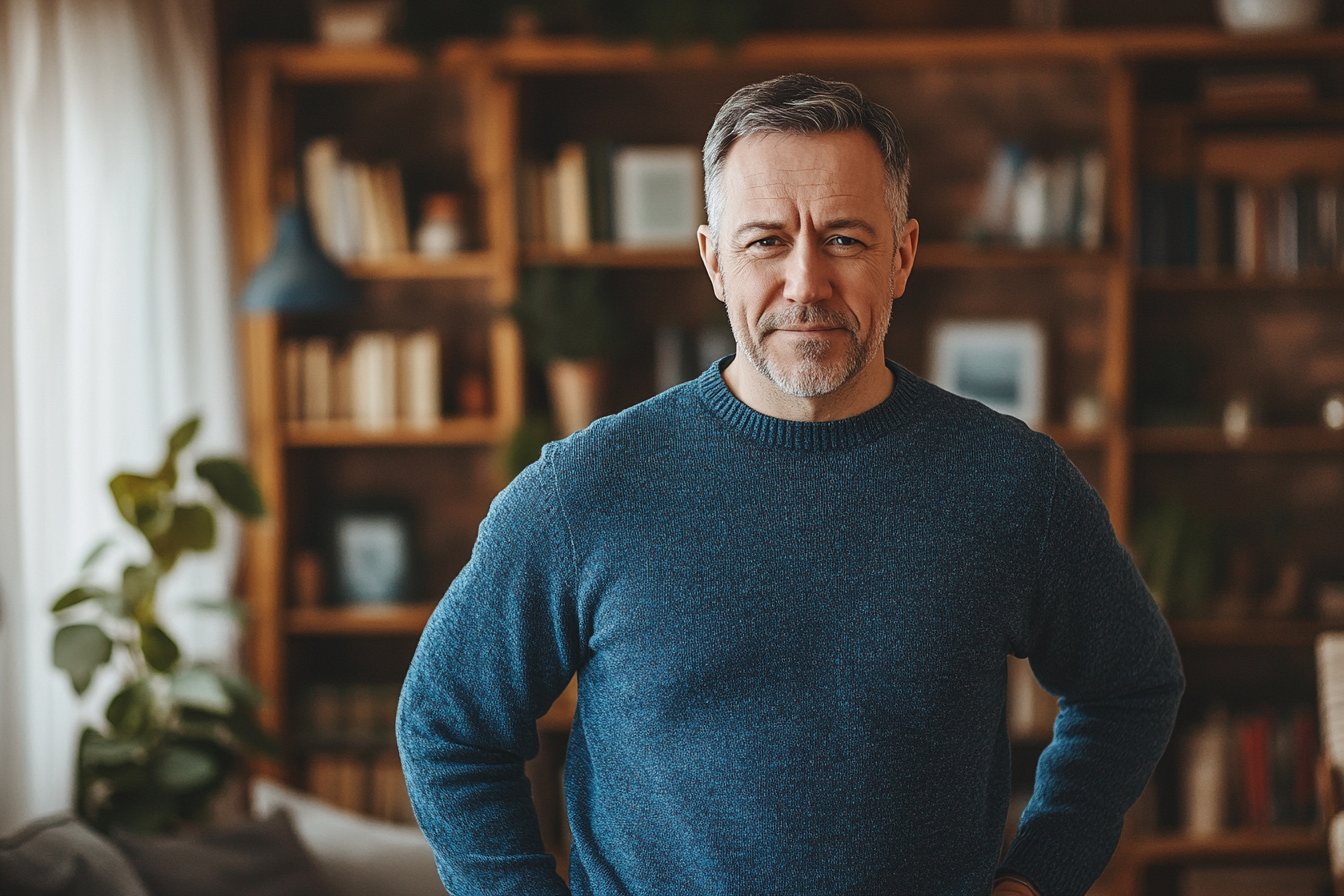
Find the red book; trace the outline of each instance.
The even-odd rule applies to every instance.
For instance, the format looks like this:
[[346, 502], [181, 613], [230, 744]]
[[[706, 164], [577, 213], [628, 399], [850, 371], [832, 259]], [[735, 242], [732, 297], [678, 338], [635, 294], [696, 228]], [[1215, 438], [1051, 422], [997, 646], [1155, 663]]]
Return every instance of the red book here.
[[1268, 741], [1271, 723], [1265, 714], [1257, 714], [1243, 719], [1238, 726], [1237, 738], [1243, 781], [1243, 824], [1252, 827], [1268, 827], [1271, 817], [1271, 796]]

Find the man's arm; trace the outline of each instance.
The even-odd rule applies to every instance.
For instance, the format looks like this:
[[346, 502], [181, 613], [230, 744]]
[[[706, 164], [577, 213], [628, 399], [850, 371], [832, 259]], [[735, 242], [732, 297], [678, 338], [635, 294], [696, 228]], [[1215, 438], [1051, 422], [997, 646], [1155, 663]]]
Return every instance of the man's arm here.
[[1136, 801], [1167, 744], [1184, 684], [1179, 655], [1167, 625], [1125, 549], [1116, 541], [1104, 504], [1060, 452], [1057, 459], [1049, 521], [1041, 543], [1037, 594], [1024, 649], [1042, 686], [1062, 699], [1053, 739], [1039, 759], [1034, 792], [1000, 871], [1019, 874], [1046, 896], [1082, 895], [1107, 864], [1119, 837], [1125, 812]]
[[569, 893], [544, 849], [523, 762], [539, 752], [535, 722], [562, 691], [579, 664], [579, 640], [572, 596], [573, 555], [544, 461], [530, 467], [497, 497], [480, 529], [471, 560], [451, 586], [424, 630], [403, 689], [397, 719], [398, 746], [417, 820], [434, 849], [441, 878], [453, 896], [503, 893], [556, 896]]

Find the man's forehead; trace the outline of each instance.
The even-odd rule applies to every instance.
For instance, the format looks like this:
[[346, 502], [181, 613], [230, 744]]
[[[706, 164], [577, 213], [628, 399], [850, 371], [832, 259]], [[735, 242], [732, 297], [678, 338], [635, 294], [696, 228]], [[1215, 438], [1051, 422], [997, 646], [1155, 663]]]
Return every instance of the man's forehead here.
[[733, 201], [753, 204], [798, 200], [847, 202], [881, 201], [885, 174], [880, 154], [870, 135], [861, 130], [823, 134], [807, 134], [788, 132], [769, 132], [750, 135], [735, 143], [727, 155], [723, 172], [724, 188]]

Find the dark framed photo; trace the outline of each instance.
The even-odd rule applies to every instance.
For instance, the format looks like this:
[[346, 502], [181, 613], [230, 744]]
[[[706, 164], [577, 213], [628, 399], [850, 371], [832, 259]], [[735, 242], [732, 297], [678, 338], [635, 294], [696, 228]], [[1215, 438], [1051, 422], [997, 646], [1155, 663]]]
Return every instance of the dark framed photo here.
[[335, 596], [338, 603], [349, 605], [386, 605], [413, 600], [415, 576], [414, 516], [408, 504], [394, 499], [370, 498], [340, 502], [334, 511], [331, 522], [330, 551]]

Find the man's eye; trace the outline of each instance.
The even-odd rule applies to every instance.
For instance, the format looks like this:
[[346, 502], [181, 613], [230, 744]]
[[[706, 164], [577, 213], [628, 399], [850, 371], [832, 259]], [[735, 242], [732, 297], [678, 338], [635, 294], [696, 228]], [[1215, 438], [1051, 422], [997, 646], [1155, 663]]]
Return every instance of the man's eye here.
[[770, 236], [772, 237], [765, 237], [754, 241], [751, 245], [756, 247], [771, 248], [776, 247], [782, 244], [778, 237]]
[[832, 237], [830, 241], [832, 245], [844, 247], [852, 247], [862, 245], [859, 241], [849, 236], [837, 235]]

